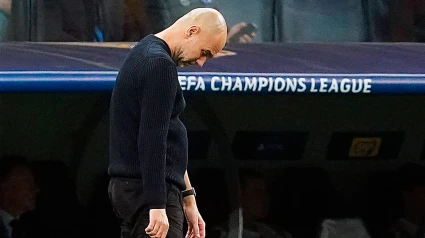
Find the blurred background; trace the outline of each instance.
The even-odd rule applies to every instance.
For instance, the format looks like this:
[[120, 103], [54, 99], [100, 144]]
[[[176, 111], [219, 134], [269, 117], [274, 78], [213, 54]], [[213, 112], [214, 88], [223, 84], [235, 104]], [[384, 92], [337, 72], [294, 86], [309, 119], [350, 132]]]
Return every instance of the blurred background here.
[[199, 7], [212, 7], [220, 10], [228, 21], [229, 39], [236, 42], [391, 42], [422, 42], [424, 38], [424, 16], [425, 3], [421, 0], [326, 0], [322, 1], [312, 0], [75, 0], [71, 1], [59, 0], [0, 0], [0, 40], [9, 41], [137, 41], [147, 34], [155, 33], [168, 26], [191, 9]]

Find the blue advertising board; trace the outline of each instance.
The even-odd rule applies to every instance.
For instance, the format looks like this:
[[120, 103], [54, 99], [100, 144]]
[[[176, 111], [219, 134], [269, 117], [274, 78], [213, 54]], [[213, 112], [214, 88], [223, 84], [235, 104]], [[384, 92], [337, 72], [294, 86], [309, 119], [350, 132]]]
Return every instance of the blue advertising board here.
[[[183, 90], [187, 92], [236, 94], [241, 93], [264, 94], [425, 94], [425, 45], [412, 43], [265, 43], [263, 44], [243, 44], [229, 45], [213, 59], [209, 60], [202, 68], [194, 66], [179, 69], [179, 81]], [[111, 91], [114, 86], [116, 75], [127, 54], [136, 43], [62, 43], [10, 42], [0, 44], [0, 92], [99, 91]]]

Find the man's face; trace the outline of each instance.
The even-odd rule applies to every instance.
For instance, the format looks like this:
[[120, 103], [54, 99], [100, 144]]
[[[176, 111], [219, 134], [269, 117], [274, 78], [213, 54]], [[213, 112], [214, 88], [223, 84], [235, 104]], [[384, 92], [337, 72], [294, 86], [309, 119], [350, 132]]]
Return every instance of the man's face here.
[[222, 35], [213, 35], [208, 32], [198, 32], [196, 31], [192, 33], [189, 32], [184, 42], [176, 51], [173, 57], [178, 67], [184, 67], [192, 65], [197, 65], [201, 67], [203, 66], [207, 59], [211, 58], [220, 51], [221, 51], [224, 45], [222, 42]]

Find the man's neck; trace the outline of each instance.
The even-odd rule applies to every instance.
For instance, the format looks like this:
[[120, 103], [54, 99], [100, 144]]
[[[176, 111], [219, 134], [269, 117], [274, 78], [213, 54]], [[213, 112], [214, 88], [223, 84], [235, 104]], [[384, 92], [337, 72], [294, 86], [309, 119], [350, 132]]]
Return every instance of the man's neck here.
[[175, 51], [176, 44], [174, 43], [175, 41], [176, 40], [172, 38], [174, 37], [171, 37], [173, 34], [171, 29], [167, 29], [165, 30], [160, 32], [154, 35], [157, 37], [163, 40], [168, 46], [171, 52], [171, 55], [174, 55]]

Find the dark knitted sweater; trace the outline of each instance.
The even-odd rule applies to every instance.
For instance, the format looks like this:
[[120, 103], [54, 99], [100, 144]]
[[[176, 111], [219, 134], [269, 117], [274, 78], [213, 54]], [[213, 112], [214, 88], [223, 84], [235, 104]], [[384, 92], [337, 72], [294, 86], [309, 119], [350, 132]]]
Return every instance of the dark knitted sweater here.
[[171, 52], [165, 41], [153, 35], [149, 35], [140, 41], [131, 51], [124, 62], [118, 74], [115, 86], [112, 93], [110, 109], [110, 143], [109, 156], [110, 161], [108, 172], [111, 177], [138, 178], [143, 181], [143, 202], [151, 208], [165, 208], [167, 197], [167, 184], [174, 184], [181, 190], [185, 190], [184, 176], [187, 166], [187, 135], [186, 128], [180, 120], [178, 115], [185, 109], [185, 103], [182, 91], [178, 79], [176, 66], [171, 57]]

